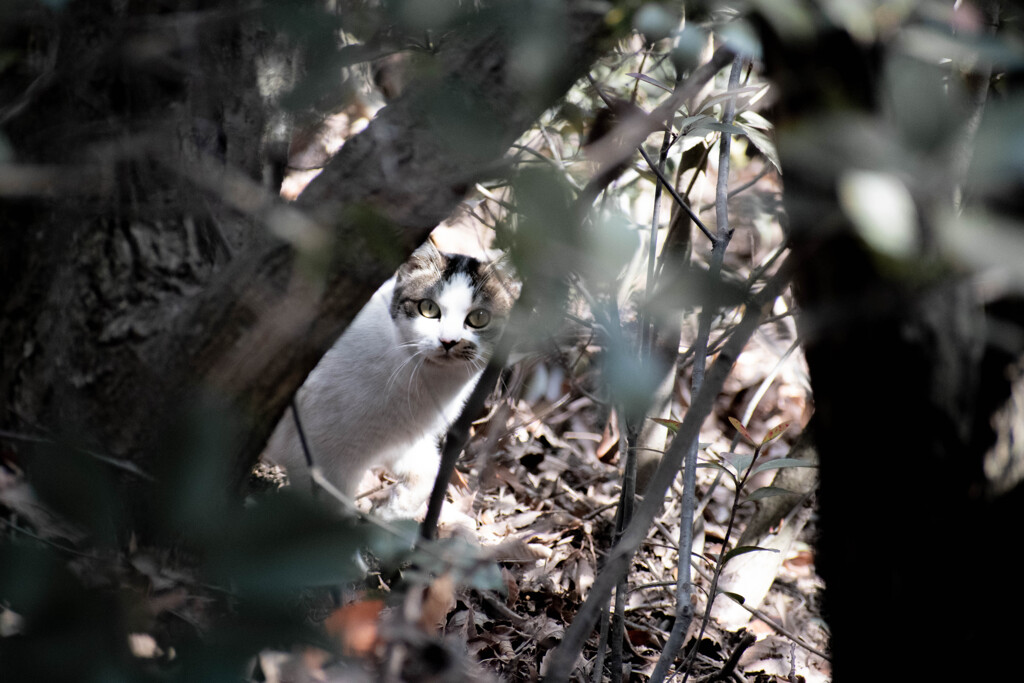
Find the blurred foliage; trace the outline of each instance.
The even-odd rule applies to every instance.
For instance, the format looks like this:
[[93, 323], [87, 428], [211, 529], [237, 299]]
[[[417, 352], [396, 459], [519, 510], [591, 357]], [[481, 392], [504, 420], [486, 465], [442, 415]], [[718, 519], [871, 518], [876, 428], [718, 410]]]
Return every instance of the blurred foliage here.
[[[720, 43], [755, 57], [763, 55], [754, 21], [766, 21], [783, 37], [798, 41], [831, 23], [865, 44], [877, 41], [882, 79], [877, 97], [888, 114], [886, 128], [839, 101], [834, 117], [779, 133], [779, 144], [796, 165], [839, 192], [861, 239], [883, 258], [913, 266], [928, 242], [916, 233], [919, 214], [942, 217], [944, 258], [978, 270], [994, 264], [1023, 270], [1024, 246], [1016, 219], [987, 220], [988, 213], [1022, 208], [1024, 153], [1017, 74], [1023, 66], [1019, 13], [1010, 5], [998, 32], [991, 29], [978, 6], [925, 0], [822, 2], [810, 10], [798, 1], [747, 2], [625, 2], [609, 6], [608, 21], [636, 29], [591, 70], [596, 84], [579, 83], [510, 151], [508, 172], [482, 182], [469, 201], [474, 217], [492, 228], [526, 282], [537, 283], [540, 331], [557, 328], [567, 305], [583, 312], [608, 350], [605, 380], [616, 402], [643, 404], [657, 384], [630, 325], [645, 316], [689, 313], [710, 300], [725, 320], [738, 311], [771, 256], [756, 249], [727, 262], [723, 284], [706, 277], [707, 242], [698, 242], [693, 268], [658, 274], [659, 282], [647, 282], [645, 260], [650, 244], [654, 174], [640, 159], [629, 160], [592, 209], [575, 203], [596, 169], [584, 150], [584, 137], [607, 106], [600, 94], [650, 112]], [[246, 664], [260, 649], [304, 642], [332, 647], [306, 620], [308, 592], [361, 579], [355, 555], [366, 547], [389, 568], [412, 560], [421, 572], [451, 571], [449, 557], [463, 580], [486, 588], [501, 585], [494, 568], [454, 541], [410, 556], [408, 536], [393, 536], [366, 522], [341, 516], [331, 506], [284, 493], [252, 494], [241, 506], [224, 499], [229, 474], [223, 469], [232, 420], [214, 405], [200, 407], [166, 443], [167, 456], [153, 483], [140, 481], [152, 518], [140, 522], [177, 550], [160, 555], [159, 569], [142, 571], [134, 560], [150, 552], [123, 535], [129, 526], [115, 495], [114, 468], [75, 446], [37, 444], [23, 453], [39, 500], [74, 527], [73, 539], [49, 536], [11, 512], [0, 556], [1, 605], [24, 619], [24, 632], [0, 638], [0, 667], [4, 680], [226, 680], [246, 677]], [[360, 92], [356, 70], [369, 58], [397, 52], [420, 55], [413, 78], [429, 78], [439, 48], [472, 21], [499, 27], [514, 45], [515, 75], [544, 89], [548, 71], [560, 58], [564, 27], [556, 19], [557, 2], [491, 3], [415, 0], [381, 2], [293, 2], [270, 0], [259, 12], [269, 31], [300, 53], [301, 75], [279, 102], [284, 111], [327, 113], [341, 88], [351, 100]], [[720, 75], [694, 107], [673, 117], [663, 168], [680, 193], [697, 209], [713, 180], [706, 176], [722, 132], [738, 134], [734, 164], [741, 169], [753, 159], [778, 167], [770, 98], [755, 70], [746, 75], [734, 126], [722, 127], [725, 82]], [[493, 132], [474, 112], [483, 105], [480, 92], [440, 90], [425, 114], [455, 156], [472, 154]], [[128, 649], [127, 634], [163, 629], [177, 656], [163, 660], [137, 659]], [[181, 608], [210, 603], [200, 630], [168, 610], [149, 613], [152, 598], [175, 589], [189, 593]], [[971, 89], [986, 61], [996, 64], [983, 86], [994, 85], [975, 140], [962, 141], [978, 101]], [[678, 211], [665, 197], [653, 222], [663, 242]], [[971, 209], [962, 222], [950, 199], [959, 188]], [[965, 242], [961, 230], [976, 224], [995, 234]], [[643, 147], [657, 161], [663, 139], [659, 130]], [[970, 158], [961, 177], [952, 171], [963, 154]], [[0, 161], [11, 156], [0, 135]], [[758, 243], [756, 224], [748, 241]], [[53, 12], [65, 3], [48, 1]]]
[[[24, 453], [30, 479], [42, 505], [58, 514], [71, 531], [62, 539], [60, 528], [27, 529], [13, 516], [0, 558], [0, 591], [4, 606], [22, 618], [25, 632], [0, 639], [0, 666], [7, 680], [227, 680], [244, 678], [258, 650], [300, 641], [331, 649], [335, 646], [307, 621], [310, 604], [326, 591], [362, 579], [363, 569], [355, 558], [362, 549], [370, 550], [383, 567], [396, 567], [408, 555], [417, 526], [411, 523], [398, 524], [399, 535], [388, 534], [363, 520], [340, 515], [336, 507], [290, 491], [251, 494], [243, 503], [225, 498], [229, 482], [219, 454], [229, 436], [230, 414], [207, 405], [185, 422], [154, 481], [139, 481], [135, 487], [152, 498], [149, 539], [175, 551], [161, 550], [157, 546], [135, 547], [131, 538], [115, 542], [119, 514], [111, 467], [79, 449], [42, 444]], [[128, 634], [141, 632], [157, 634], [174, 648], [174, 658], [150, 660], [134, 657], [128, 648]], [[165, 611], [159, 607], [163, 595], [174, 607]]]

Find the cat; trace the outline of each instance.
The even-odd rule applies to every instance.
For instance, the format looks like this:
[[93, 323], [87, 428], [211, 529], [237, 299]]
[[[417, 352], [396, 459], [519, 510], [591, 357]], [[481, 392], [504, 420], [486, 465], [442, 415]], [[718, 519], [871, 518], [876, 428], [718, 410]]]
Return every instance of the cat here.
[[[381, 286], [307, 378], [295, 397], [300, 420], [314, 462], [333, 485], [351, 498], [367, 469], [384, 466], [399, 480], [380, 512], [386, 517], [412, 517], [429, 496], [439, 468], [439, 439], [459, 414], [497, 342], [515, 297], [514, 283], [502, 267], [469, 256], [442, 253], [428, 240], [399, 268], [395, 276]], [[293, 485], [307, 481], [308, 467], [290, 409], [278, 423], [263, 453], [263, 460], [286, 467]]]

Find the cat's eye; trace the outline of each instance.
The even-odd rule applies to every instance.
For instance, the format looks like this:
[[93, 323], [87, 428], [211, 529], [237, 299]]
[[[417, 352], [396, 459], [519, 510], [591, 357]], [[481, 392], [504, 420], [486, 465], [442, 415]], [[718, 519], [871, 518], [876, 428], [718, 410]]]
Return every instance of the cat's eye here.
[[418, 304], [418, 311], [424, 317], [433, 319], [440, 318], [441, 311], [437, 303], [429, 299], [423, 299]]
[[466, 323], [469, 327], [478, 329], [487, 325], [491, 319], [491, 314], [487, 311], [483, 309], [475, 309], [469, 313], [466, 319]]

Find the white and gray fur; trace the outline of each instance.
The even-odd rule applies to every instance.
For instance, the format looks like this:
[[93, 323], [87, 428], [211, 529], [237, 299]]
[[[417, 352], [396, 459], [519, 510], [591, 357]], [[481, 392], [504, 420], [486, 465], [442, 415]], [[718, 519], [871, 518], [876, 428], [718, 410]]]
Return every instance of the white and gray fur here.
[[[513, 301], [509, 281], [498, 268], [467, 256], [442, 254], [428, 241], [378, 290], [312, 372], [296, 396], [302, 426], [315, 463], [335, 486], [351, 497], [367, 469], [384, 466], [399, 480], [383, 512], [391, 517], [414, 515], [429, 495], [439, 465], [439, 439], [460, 412], [495, 345]], [[308, 469], [290, 410], [278, 424], [263, 454], [263, 459], [287, 468], [293, 485], [308, 488]]]

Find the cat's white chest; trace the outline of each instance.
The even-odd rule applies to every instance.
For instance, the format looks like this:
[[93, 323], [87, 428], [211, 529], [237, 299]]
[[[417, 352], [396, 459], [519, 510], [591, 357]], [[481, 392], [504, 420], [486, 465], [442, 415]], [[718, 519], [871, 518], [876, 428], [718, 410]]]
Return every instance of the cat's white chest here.
[[[437, 441], [450, 423], [457, 417], [485, 362], [480, 356], [469, 362], [455, 355], [469, 343], [463, 322], [474, 301], [467, 282], [443, 289], [437, 298], [438, 318], [407, 316], [398, 320], [391, 309], [396, 281], [392, 278], [379, 289], [306, 380], [296, 399], [304, 433], [314, 461], [335, 486], [351, 496], [366, 469], [379, 466], [390, 468], [413, 492], [407, 497], [417, 505], [429, 492], [439, 461]], [[264, 453], [264, 458], [286, 467], [294, 483], [306, 469], [306, 461], [291, 412], [280, 421]]]

